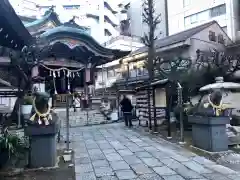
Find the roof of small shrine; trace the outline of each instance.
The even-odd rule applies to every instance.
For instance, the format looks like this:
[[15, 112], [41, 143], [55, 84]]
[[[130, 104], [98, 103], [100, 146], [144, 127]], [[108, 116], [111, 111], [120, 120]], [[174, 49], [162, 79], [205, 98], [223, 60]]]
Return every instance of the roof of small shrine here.
[[109, 49], [104, 47], [97, 42], [89, 33], [89, 29], [85, 27], [81, 26], [76, 23], [74, 18], [65, 23], [61, 23], [57, 15], [54, 11], [53, 7], [46, 12], [42, 18], [29, 23], [23, 24], [19, 16], [18, 17], [8, 0], [3, 0], [5, 1], [0, 1], [0, 45], [8, 48], [20, 50], [25, 46], [37, 45], [36, 47], [40, 48], [38, 52], [38, 56], [42, 59], [50, 57], [59, 57], [68, 59], [72, 59], [84, 64], [91, 63], [95, 65], [100, 65], [125, 56], [131, 52], [125, 51]]
[[29, 32], [28, 31], [24, 26], [22, 22], [15, 12], [8, 0], [1, 0], [0, 3], [0, 45], [6, 47], [17, 50], [21, 50], [25, 45], [29, 45], [31, 44], [33, 39]]
[[[127, 51], [115, 50], [106, 48], [101, 45], [91, 36], [89, 32], [89, 28], [81, 26], [76, 23], [74, 18], [65, 23], [61, 23], [58, 18], [56, 13], [54, 11], [52, 7], [50, 10], [46, 12], [44, 17], [41, 19], [26, 25], [26, 27], [30, 30], [32, 34], [37, 36], [37, 41], [41, 50], [40, 58], [43, 59], [50, 56], [58, 57], [77, 60], [82, 63], [92, 63], [95, 65], [100, 65], [122, 57], [128, 55], [131, 51]], [[38, 29], [38, 33], [34, 32], [34, 28]]]
[[49, 30], [39, 36], [38, 41], [42, 49], [42, 54], [41, 54], [43, 58], [49, 56], [49, 55], [57, 57], [72, 58], [82, 63], [87, 63], [91, 62], [95, 65], [99, 65], [104, 64], [113, 60], [118, 59], [129, 54], [131, 51], [125, 51], [109, 49], [102, 46], [93, 38], [88, 33], [85, 29], [72, 27], [66, 24], [60, 26]]

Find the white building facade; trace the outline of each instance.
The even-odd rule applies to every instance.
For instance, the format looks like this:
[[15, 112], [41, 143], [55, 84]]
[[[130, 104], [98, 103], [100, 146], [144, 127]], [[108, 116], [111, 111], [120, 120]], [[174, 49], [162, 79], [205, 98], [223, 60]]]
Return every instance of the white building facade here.
[[240, 2], [237, 0], [203, 0], [199, 1], [195, 0], [168, 0], [168, 11], [169, 31], [169, 35], [174, 34], [179, 32], [199, 25], [213, 20], [216, 20], [223, 29], [233, 41], [238, 40], [239, 22], [239, 14]]
[[23, 16], [36, 18], [38, 16], [39, 12], [38, 5], [36, 0], [9, 0], [9, 1], [15, 10], [17, 14]]
[[75, 17], [75, 22], [82, 26], [88, 27], [90, 29], [90, 33], [99, 43], [103, 43], [110, 38], [120, 35], [116, 28], [119, 26], [119, 21], [116, 15], [116, 7], [112, 6], [108, 0], [100, 0], [96, 1], [92, 0], [66, 0], [62, 1], [56, 0], [40, 0], [39, 3], [39, 8], [41, 15], [48, 9], [52, 6], [54, 6], [57, 14], [59, 14], [60, 21], [67, 21], [73, 17]]
[[120, 24], [120, 22], [117, 16], [117, 5], [113, 4], [108, 0], [97, 0], [99, 1], [93, 0], [11, 0], [11, 3], [18, 15], [32, 17], [40, 18], [47, 10], [53, 6], [57, 14], [59, 14], [59, 19], [63, 22], [69, 21], [69, 19], [75, 18], [75, 22], [82, 26], [88, 27], [90, 29], [90, 33], [99, 43], [103, 43], [110, 39], [119, 35], [119, 31], [117, 30]]

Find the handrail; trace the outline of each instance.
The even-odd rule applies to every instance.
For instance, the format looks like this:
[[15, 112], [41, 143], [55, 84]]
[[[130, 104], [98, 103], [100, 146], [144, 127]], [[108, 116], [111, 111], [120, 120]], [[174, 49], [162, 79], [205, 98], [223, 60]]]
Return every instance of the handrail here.
[[103, 42], [103, 46], [106, 46], [113, 43], [114, 41], [119, 40], [130, 40], [141, 43], [141, 38], [137, 36], [128, 36], [120, 35], [112, 38], [108, 41], [104, 43]]

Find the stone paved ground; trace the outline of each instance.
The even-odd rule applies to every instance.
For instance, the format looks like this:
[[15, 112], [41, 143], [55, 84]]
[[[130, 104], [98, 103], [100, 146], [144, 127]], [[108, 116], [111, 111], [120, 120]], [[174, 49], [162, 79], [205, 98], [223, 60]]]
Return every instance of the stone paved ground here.
[[[70, 127], [76, 127], [88, 125], [94, 125], [99, 124], [108, 123], [108, 120], [97, 110], [87, 110], [89, 111], [79, 109], [79, 107], [74, 113], [73, 108], [71, 108], [69, 113], [69, 117]], [[66, 111], [63, 107], [62, 109], [56, 109], [55, 111], [58, 115], [58, 116], [61, 121], [61, 125], [62, 127], [66, 127], [66, 122], [67, 124], [66, 117]], [[87, 117], [88, 115], [88, 119]]]
[[152, 138], [146, 135], [143, 135], [130, 129], [124, 127], [123, 124], [108, 124], [108, 125], [74, 128], [71, 129], [71, 146], [75, 151], [75, 165], [76, 179], [79, 180], [240, 180], [240, 173], [232, 170], [226, 167], [222, 166], [174, 145], [160, 138]]

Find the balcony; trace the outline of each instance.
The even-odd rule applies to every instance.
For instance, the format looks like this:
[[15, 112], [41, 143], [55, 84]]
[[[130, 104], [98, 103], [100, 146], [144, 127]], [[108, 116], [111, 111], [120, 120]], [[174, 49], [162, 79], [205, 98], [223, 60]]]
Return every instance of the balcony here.
[[103, 44], [103, 46], [107, 47], [109, 45], [119, 40], [129, 41], [130, 42], [134, 42], [141, 43], [141, 41], [140, 37], [134, 36], [130, 37], [132, 36], [118, 35], [120, 36], [113, 37], [108, 41]]
[[129, 70], [129, 74], [125, 71], [126, 72], [122, 72], [122, 78], [120, 78], [117, 80], [116, 81], [117, 84], [132, 84], [146, 81], [148, 78], [148, 73], [146, 69], [134, 69], [130, 71]]
[[104, 0], [104, 6], [108, 8], [110, 10], [112, 10], [110, 11], [114, 14], [118, 12], [117, 11], [113, 9], [118, 8], [116, 7], [113, 8], [112, 3], [110, 0]]
[[113, 11], [111, 11], [107, 8], [105, 6], [104, 13], [105, 18], [109, 18], [107, 19], [110, 20], [112, 25], [117, 26], [121, 23], [119, 22], [118, 18], [111, 12]]
[[108, 30], [111, 34], [113, 37], [114, 35], [114, 37], [119, 35], [119, 33], [110, 23], [106, 22], [104, 24], [104, 28]]

